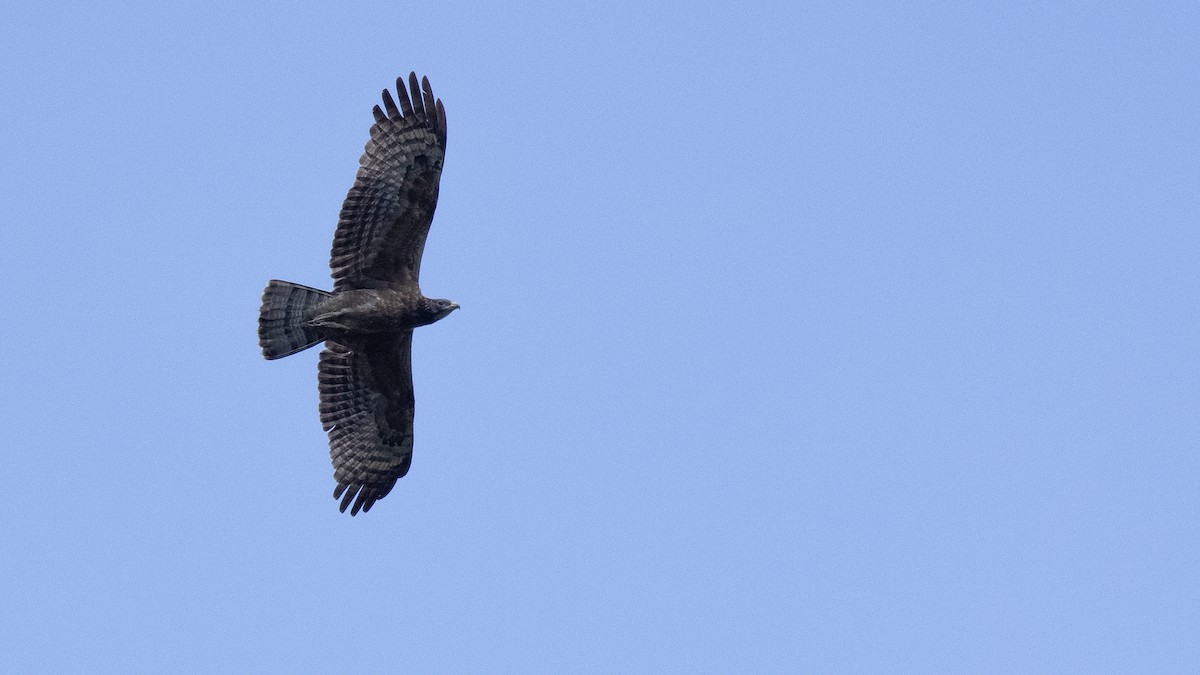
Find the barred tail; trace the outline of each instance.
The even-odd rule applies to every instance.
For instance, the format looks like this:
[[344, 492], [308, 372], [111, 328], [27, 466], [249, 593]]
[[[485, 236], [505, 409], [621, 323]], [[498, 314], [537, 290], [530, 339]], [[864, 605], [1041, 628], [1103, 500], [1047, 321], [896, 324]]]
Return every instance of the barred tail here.
[[332, 295], [327, 292], [285, 281], [271, 280], [264, 290], [260, 312], [258, 332], [260, 345], [265, 359], [278, 359], [306, 349], [325, 339], [319, 330], [306, 324], [314, 307]]

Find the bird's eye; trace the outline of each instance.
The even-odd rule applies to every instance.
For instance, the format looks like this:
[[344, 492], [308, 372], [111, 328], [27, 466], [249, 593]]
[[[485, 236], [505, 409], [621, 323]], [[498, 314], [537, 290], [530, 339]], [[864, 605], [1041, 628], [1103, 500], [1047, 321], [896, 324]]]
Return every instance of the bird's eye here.
[[436, 304], [440, 307], [445, 307], [448, 303], [444, 300], [439, 300]]

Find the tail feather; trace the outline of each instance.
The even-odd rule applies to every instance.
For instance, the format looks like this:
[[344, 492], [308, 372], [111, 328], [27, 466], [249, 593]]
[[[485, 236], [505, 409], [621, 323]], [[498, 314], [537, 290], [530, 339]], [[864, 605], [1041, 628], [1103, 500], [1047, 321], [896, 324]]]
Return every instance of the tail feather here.
[[277, 359], [302, 351], [325, 339], [319, 329], [307, 325], [312, 309], [332, 295], [331, 293], [285, 281], [270, 280], [264, 291], [259, 319], [259, 341], [265, 359]]

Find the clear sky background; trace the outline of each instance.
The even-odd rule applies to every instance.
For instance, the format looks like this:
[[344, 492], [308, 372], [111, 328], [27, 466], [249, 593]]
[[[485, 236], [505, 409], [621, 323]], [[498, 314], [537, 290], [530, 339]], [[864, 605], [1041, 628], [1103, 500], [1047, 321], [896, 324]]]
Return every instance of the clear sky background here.
[[[7, 672], [1200, 672], [1200, 56], [1197, 3], [836, 3], [78, 3], [8, 2], [0, 10], [0, 214], [3, 459], [0, 670]], [[328, 247], [382, 88], [410, 70], [429, 76], [449, 115], [448, 155], [421, 286], [464, 309], [415, 335], [416, 447], [412, 472], [365, 517], [338, 514], [325, 437], [317, 420], [316, 349], [273, 363], [259, 356], [255, 325], [262, 284], [272, 277], [328, 288]]]

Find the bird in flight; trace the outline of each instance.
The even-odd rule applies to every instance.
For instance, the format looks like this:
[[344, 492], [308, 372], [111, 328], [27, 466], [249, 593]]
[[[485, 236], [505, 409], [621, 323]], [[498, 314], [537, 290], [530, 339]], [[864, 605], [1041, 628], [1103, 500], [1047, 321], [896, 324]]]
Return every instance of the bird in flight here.
[[318, 365], [320, 419], [328, 436], [340, 511], [368, 512], [410, 469], [413, 447], [414, 400], [411, 367], [412, 329], [436, 322], [460, 307], [451, 300], [425, 298], [418, 283], [422, 253], [436, 205], [446, 143], [446, 119], [442, 100], [434, 98], [428, 79], [409, 74], [407, 90], [402, 77], [396, 80], [397, 100], [385, 89], [382, 94], [383, 108], [373, 107], [374, 120], [355, 181], [343, 203], [333, 243], [330, 263], [334, 285], [332, 293], [284, 281], [270, 280], [264, 290], [258, 325], [259, 342], [266, 359], [279, 359], [325, 341]]

